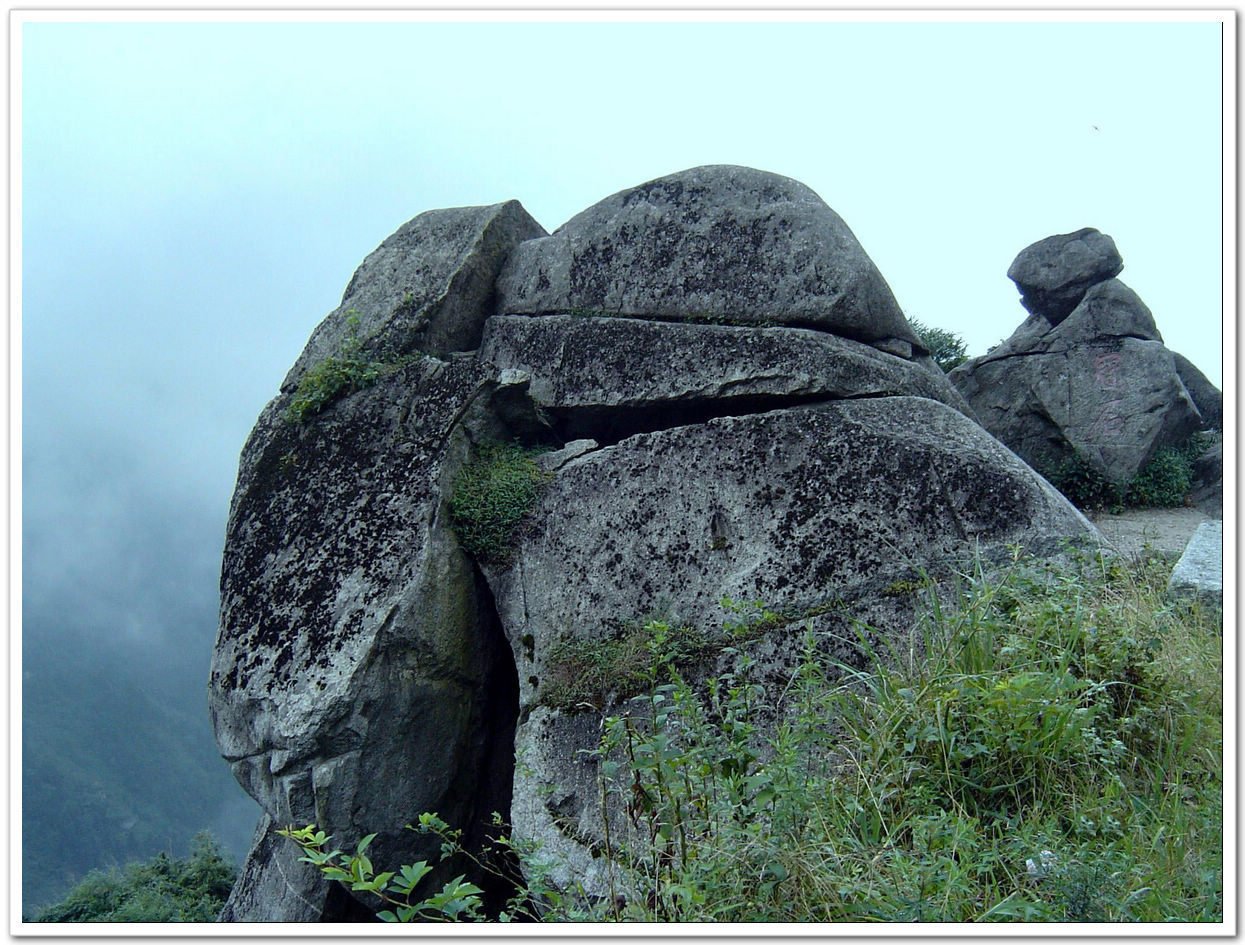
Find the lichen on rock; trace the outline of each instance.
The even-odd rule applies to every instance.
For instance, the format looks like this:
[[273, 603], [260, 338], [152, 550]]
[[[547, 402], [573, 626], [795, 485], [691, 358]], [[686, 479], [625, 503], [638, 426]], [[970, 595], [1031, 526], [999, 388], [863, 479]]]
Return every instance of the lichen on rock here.
[[[905, 641], [913, 626], [915, 595], [894, 592], [920, 568], [951, 570], [973, 556], [1005, 556], [1013, 544], [1051, 553], [1068, 540], [1096, 541], [1096, 530], [1042, 479], [980, 427], [962, 398], [924, 352], [878, 271], [840, 219], [805, 185], [761, 171], [717, 165], [675, 174], [611, 196], [549, 236], [515, 202], [419, 215], [364, 260], [338, 308], [324, 320], [244, 446], [226, 535], [219, 630], [208, 688], [220, 751], [266, 814], [225, 916], [238, 921], [336, 920], [367, 916], [367, 905], [300, 868], [274, 828], [313, 821], [345, 849], [370, 832], [376, 861], [394, 864], [432, 857], [429, 838], [402, 828], [424, 811], [435, 811], [477, 845], [494, 810], [510, 823], [516, 841], [542, 843], [566, 880], [598, 881], [601, 863], [592, 808], [597, 774], [587, 759], [600, 738], [598, 714], [626, 706], [644, 680], [642, 655], [658, 627], [691, 679], [707, 677], [746, 649], [770, 692], [788, 680], [808, 629], [829, 663], [860, 661], [859, 626], [878, 640]], [[362, 388], [342, 391], [300, 424], [283, 418], [301, 378], [341, 344], [350, 308], [359, 310], [360, 355], [394, 364]], [[722, 611], [723, 596], [764, 605], [747, 619]]]

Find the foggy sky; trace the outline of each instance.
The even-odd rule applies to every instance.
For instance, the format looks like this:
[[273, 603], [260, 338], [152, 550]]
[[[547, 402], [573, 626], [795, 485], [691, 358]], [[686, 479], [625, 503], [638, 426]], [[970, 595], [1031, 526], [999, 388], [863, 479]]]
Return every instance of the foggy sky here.
[[422, 210], [518, 199], [548, 230], [617, 190], [703, 163], [745, 164], [792, 177], [812, 187], [842, 216], [882, 272], [908, 316], [962, 334], [974, 355], [1008, 336], [1026, 315], [1005, 270], [1021, 248], [1048, 235], [1092, 225], [1113, 237], [1126, 263], [1121, 277], [1149, 306], [1168, 345], [1222, 384], [1220, 23], [387, 23], [36, 23], [37, 13], [14, 22], [21, 31], [21, 422], [24, 625], [84, 646], [135, 646], [156, 664], [209, 654], [225, 518], [242, 441], [319, 320], [336, 305], [357, 263], [399, 225]]

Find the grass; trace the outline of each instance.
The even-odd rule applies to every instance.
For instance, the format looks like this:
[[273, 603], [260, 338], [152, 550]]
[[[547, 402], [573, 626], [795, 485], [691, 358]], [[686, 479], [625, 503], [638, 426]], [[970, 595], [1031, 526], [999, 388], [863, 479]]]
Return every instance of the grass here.
[[776, 705], [783, 720], [776, 729], [756, 721], [778, 696], [749, 680], [753, 668], [740, 652], [736, 670], [696, 688], [683, 681], [667, 627], [634, 642], [645, 650], [646, 694], [621, 714], [602, 717], [602, 741], [595, 751], [606, 862], [613, 863], [613, 895], [598, 900], [551, 888], [542, 850], [499, 838], [524, 863], [527, 879], [502, 917], [600, 921], [923, 922], [1214, 922], [1222, 920], [1222, 614], [1202, 603], [1170, 600], [1164, 592], [1171, 561], [1148, 556], [1129, 563], [1091, 557], [1043, 561], [1017, 557], [1002, 574], [979, 571], [939, 583], [923, 579], [924, 615], [912, 644], [881, 653], [861, 643], [871, 660], [864, 671], [825, 662], [818, 636], [806, 625], [803, 662]]
[[552, 476], [536, 465], [535, 458], [547, 449], [526, 447], [516, 443], [487, 442], [482, 444], [456, 477], [450, 499], [453, 528], [464, 549], [481, 561], [504, 565], [513, 551], [513, 540], [517, 530]]

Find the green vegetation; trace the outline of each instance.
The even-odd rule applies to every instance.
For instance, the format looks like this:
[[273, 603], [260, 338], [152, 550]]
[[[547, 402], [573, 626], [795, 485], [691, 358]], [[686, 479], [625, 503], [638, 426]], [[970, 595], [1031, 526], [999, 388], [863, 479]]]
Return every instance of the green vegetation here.
[[[235, 858], [246, 853], [259, 809], [240, 787], [217, 749], [202, 703], [203, 673], [211, 654], [213, 598], [206, 580], [203, 595], [193, 587], [182, 606], [195, 632], [177, 645], [141, 637], [63, 631], [30, 615], [22, 643], [22, 666], [27, 682], [22, 691], [22, 845], [21, 912], [31, 915], [60, 900], [92, 870], [148, 859], [162, 850], [179, 857], [188, 856], [196, 830], [207, 826]], [[151, 672], [153, 652], [158, 656], [159, 673]]]
[[949, 372], [967, 359], [965, 342], [959, 335], [943, 329], [928, 326], [915, 319], [908, 319], [909, 323], [923, 346], [928, 350], [933, 361], [945, 372]]
[[347, 313], [347, 336], [339, 343], [337, 354], [321, 361], [305, 372], [285, 414], [287, 420], [294, 424], [306, 422], [307, 417], [318, 413], [331, 403], [340, 398], [373, 385], [385, 374], [409, 362], [409, 357], [390, 360], [370, 360], [362, 356], [363, 341], [358, 335], [360, 320], [358, 313], [352, 310]]
[[701, 629], [664, 620], [628, 621], [615, 631], [569, 638], [549, 647], [546, 675], [541, 682], [541, 704], [567, 711], [599, 710], [608, 702], [632, 697], [650, 688], [654, 668], [660, 664], [681, 672], [722, 647], [741, 645], [787, 626], [832, 610], [836, 605], [832, 600], [785, 611], [771, 611], [760, 601], [736, 601], [724, 596], [720, 606], [737, 618], [724, 622], [721, 632], [707, 636]]
[[455, 481], [450, 500], [453, 527], [464, 549], [480, 560], [501, 564], [509, 558], [514, 533], [551, 477], [536, 465], [535, 457], [546, 450], [507, 443], [492, 442], [481, 445], [476, 456], [463, 467]]
[[[1147, 558], [1127, 564], [1096, 557], [1044, 562], [1017, 557], [1001, 575], [978, 571], [938, 584], [924, 575], [920, 648], [876, 653], [860, 638], [870, 663], [863, 671], [825, 661], [810, 623], [801, 666], [777, 706], [769, 705], [746, 657], [735, 650], [736, 670], [698, 687], [684, 681], [668, 627], [653, 626], [645, 647], [646, 694], [603, 722], [597, 751], [604, 863], [614, 863], [612, 896], [593, 898], [554, 889], [546, 882], [551, 865], [541, 850], [496, 838], [524, 864], [526, 882], [498, 918], [609, 921], [1222, 921], [1222, 612], [1197, 603], [1171, 601], [1163, 593], [1171, 562]], [[416, 890], [421, 864], [402, 874], [403, 905], [382, 918], [481, 918], [479, 898], [460, 878], [431, 898]], [[378, 893], [396, 877], [337, 851], [319, 860], [326, 839], [307, 828], [290, 835], [330, 877]], [[453, 833], [432, 814], [419, 823], [444, 837], [443, 855], [462, 852]], [[775, 729], [759, 723], [760, 711], [777, 708], [783, 721]]]
[[214, 840], [205, 832], [194, 837], [193, 851], [187, 859], [174, 859], [161, 852], [145, 863], [133, 863], [122, 869], [92, 872], [59, 903], [43, 909], [25, 921], [39, 922], [214, 922], [228, 896], [236, 875], [236, 868], [223, 858]]
[[1066, 460], [1047, 478], [1062, 494], [1081, 509], [1112, 508], [1178, 507], [1184, 504], [1195, 478], [1194, 463], [1209, 444], [1205, 434], [1195, 434], [1179, 448], [1160, 448], [1144, 468], [1123, 487], [1111, 482], [1077, 455]]
[[710, 645], [702, 633], [693, 627], [671, 625], [660, 620], [642, 624], [635, 622], [626, 625], [618, 635], [595, 638], [573, 638], [550, 647], [546, 672], [540, 688], [542, 704], [565, 710], [588, 708], [598, 710], [611, 700], [630, 698], [647, 689], [657, 660], [674, 667], [684, 668], [707, 651]]

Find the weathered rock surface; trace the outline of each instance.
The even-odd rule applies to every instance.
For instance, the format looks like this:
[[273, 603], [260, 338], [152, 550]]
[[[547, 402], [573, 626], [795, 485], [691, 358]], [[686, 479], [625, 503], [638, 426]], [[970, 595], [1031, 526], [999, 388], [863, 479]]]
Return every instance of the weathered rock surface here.
[[817, 331], [780, 327], [765, 328], [663, 323], [606, 317], [549, 316], [545, 317], [505, 316], [489, 320], [479, 355], [499, 367], [519, 369], [532, 375], [531, 397], [563, 438], [587, 435], [614, 440], [633, 432], [688, 422], [703, 414], [743, 413], [806, 401], [908, 394], [939, 400], [969, 415], [967, 405], [943, 373], [927, 358], [915, 362], [877, 350], [869, 345]]
[[[891, 583], [912, 576], [914, 566], [938, 568], [976, 551], [988, 558], [1016, 541], [1038, 554], [1055, 552], [1062, 540], [1096, 537], [1095, 529], [1040, 477], [962, 414], [931, 400], [903, 396], [870, 398], [719, 419], [634, 436], [562, 465], [535, 508], [509, 568], [485, 567], [516, 660], [520, 685], [519, 762], [529, 775], [514, 794], [514, 835], [537, 838], [567, 862], [566, 876], [581, 879], [591, 893], [604, 893], [603, 864], [591, 855], [592, 842], [601, 840], [596, 769], [586, 756], [600, 738], [598, 714], [566, 708], [568, 673], [559, 656], [577, 643], [616, 638], [624, 624], [656, 614], [712, 638], [722, 627], [721, 597], [763, 601], [775, 611], [820, 612], [813, 625], [824, 632], [835, 619], [845, 641], [853, 636], [836, 607], [859, 613]], [[749, 646], [770, 691], [781, 691], [799, 654], [803, 624], [779, 627]], [[628, 693], [585, 691], [570, 696], [612, 714]], [[843, 641], [833, 656], [858, 663], [861, 655]], [[874, 624], [890, 634], [902, 634], [893, 614]]]
[[711, 316], [750, 322], [815, 328], [869, 343], [896, 341], [901, 352], [919, 344], [884, 279], [841, 218], [808, 187], [788, 178], [748, 168], [718, 165], [695, 168], [621, 191], [577, 215], [548, 237], [526, 242], [512, 255], [498, 279], [498, 314], [544, 314], [582, 310], [637, 317], [685, 320]]
[[1111, 238], [1092, 228], [1085, 228], [1072, 233], [1052, 236], [1030, 245], [1017, 256], [1007, 273], [1022, 292], [1022, 304], [1032, 313], [1043, 316], [1052, 324], [1057, 324], [1077, 306], [1089, 287], [1119, 274], [1123, 267], [1123, 261]]
[[[371, 388], [333, 404], [308, 425], [294, 425], [284, 418], [285, 394], [266, 407], [244, 450], [227, 530], [221, 585], [221, 625], [211, 669], [209, 703], [219, 748], [239, 781], [278, 826], [320, 823], [344, 840], [377, 831], [376, 856], [406, 862], [429, 856], [436, 846], [403, 826], [422, 810], [435, 810], [470, 829], [508, 801], [512, 759], [513, 669], [473, 565], [448, 529], [443, 484], [466, 448], [451, 435], [472, 398], [488, 392], [484, 367], [470, 358], [444, 363], [424, 357]], [[288, 872], [292, 843], [269, 836], [256, 844], [246, 868], [247, 885], [292, 883], [300, 919], [315, 911], [331, 916], [328, 883], [302, 869], [278, 881], [272, 874]], [[269, 921], [287, 906], [239, 889], [228, 913], [237, 920]]]
[[1194, 480], [1190, 498], [1193, 505], [1218, 518], [1222, 518], [1223, 504], [1223, 446], [1221, 438], [1194, 460]]
[[1128, 286], [1104, 272], [1118, 271], [1118, 254], [1108, 237], [1091, 230], [1043, 241], [1026, 250], [1013, 266], [1036, 284], [1041, 273], [1050, 270], [1042, 291], [1077, 300], [1074, 308], [1055, 321], [1047, 308], [1029, 316], [1009, 339], [990, 351], [957, 367], [949, 376], [983, 426], [1044, 475], [1054, 477], [1064, 465], [1075, 460], [1119, 486], [1127, 484], [1162, 446], [1181, 446], [1192, 433], [1208, 426], [1183, 381], [1176, 356], [1164, 346], [1151, 312]]
[[1217, 603], [1222, 603], [1223, 575], [1222, 551], [1223, 537], [1222, 521], [1204, 523], [1200, 525], [1173, 570], [1168, 587], [1169, 592], [1178, 596], [1202, 597]]
[[[374, 832], [373, 860], [393, 866], [435, 856], [438, 843], [403, 827], [424, 811], [436, 811], [476, 844], [492, 811], [511, 815], [516, 840], [538, 840], [591, 884], [601, 865], [590, 855], [595, 775], [580, 752], [597, 744], [599, 719], [550, 693], [575, 694], [559, 646], [608, 636], [632, 621], [663, 611], [711, 637], [721, 626], [723, 593], [806, 615], [832, 658], [859, 661], [853, 618], [898, 641], [911, 630], [915, 600], [886, 590], [918, 565], [937, 570], [976, 552], [989, 556], [1014, 542], [1044, 554], [1067, 540], [1097, 540], [1095, 529], [1042, 479], [978, 426], [959, 395], [916, 344], [888, 288], [837, 216], [802, 184], [743, 168], [700, 168], [615, 195], [548, 237], [513, 203], [420, 215], [368, 258], [246, 441], [229, 518], [221, 585], [221, 624], [209, 682], [209, 704], [221, 752], [266, 813], [224, 917], [239, 921], [366, 919], [366, 906], [319, 877], [274, 830], [314, 822], [344, 850]], [[524, 519], [507, 556], [474, 561], [453, 532], [450, 496], [459, 473], [488, 440], [550, 446], [534, 465], [545, 490]], [[366, 357], [386, 361], [374, 385], [346, 394], [297, 423], [285, 415], [299, 376], [341, 348], [354, 306]], [[769, 627], [746, 642], [771, 692], [787, 682], [804, 636], [793, 624]], [[710, 645], [691, 676], [715, 673], [729, 657]], [[606, 710], [634, 694], [623, 689], [588, 694]], [[566, 315], [591, 306], [622, 312], [631, 318]], [[707, 313], [757, 325], [699, 323]]]
[[1202, 372], [1185, 357], [1173, 351], [1176, 368], [1181, 380], [1208, 428], [1222, 431], [1223, 417], [1222, 394]]
[[353, 313], [358, 319], [357, 335], [363, 342], [363, 355], [391, 357], [423, 352], [441, 357], [451, 352], [477, 348], [485, 319], [493, 313], [496, 275], [503, 261], [519, 242], [547, 234], [516, 200], [495, 205], [428, 211], [410, 220], [364, 259], [345, 290], [340, 306], [320, 323], [282, 384], [282, 390], [292, 390], [310, 366], [335, 355], [350, 331], [348, 320]]

